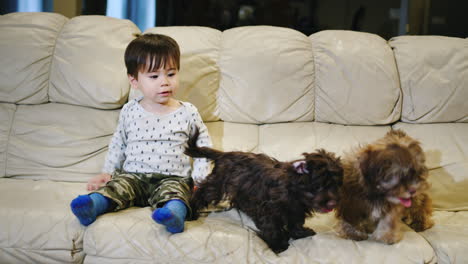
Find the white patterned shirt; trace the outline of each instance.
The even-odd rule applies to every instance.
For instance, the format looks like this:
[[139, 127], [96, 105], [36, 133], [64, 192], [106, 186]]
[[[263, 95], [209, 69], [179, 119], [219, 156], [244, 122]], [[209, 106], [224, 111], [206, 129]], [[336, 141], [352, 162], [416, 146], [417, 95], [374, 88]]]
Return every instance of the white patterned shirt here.
[[179, 101], [182, 105], [172, 113], [160, 115], [146, 111], [140, 104], [142, 97], [132, 100], [125, 104], [121, 110], [117, 128], [112, 137], [103, 169], [104, 173], [112, 174], [117, 169], [122, 169], [127, 172], [142, 173], [157, 173], [187, 177], [191, 176], [197, 184], [207, 176], [211, 168], [208, 160], [204, 158], [194, 158], [192, 169], [191, 158], [183, 153], [189, 136], [193, 134], [197, 126], [200, 132], [197, 142], [197, 146], [212, 146], [208, 131], [196, 107], [190, 103]]

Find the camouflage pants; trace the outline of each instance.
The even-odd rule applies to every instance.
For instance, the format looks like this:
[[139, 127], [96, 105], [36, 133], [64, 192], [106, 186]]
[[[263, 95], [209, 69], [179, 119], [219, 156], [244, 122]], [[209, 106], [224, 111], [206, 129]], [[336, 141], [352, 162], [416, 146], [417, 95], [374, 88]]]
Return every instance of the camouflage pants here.
[[185, 203], [188, 209], [187, 218], [190, 219], [192, 214], [189, 204], [189, 200], [191, 196], [193, 187], [193, 181], [191, 177], [184, 177], [154, 173], [132, 173], [121, 171], [115, 171], [112, 176], [112, 180], [102, 187], [95, 191], [113, 200], [116, 204], [114, 211], [122, 210], [134, 206], [144, 207], [151, 206], [154, 210], [164, 205], [165, 202], [174, 199], [180, 199]]

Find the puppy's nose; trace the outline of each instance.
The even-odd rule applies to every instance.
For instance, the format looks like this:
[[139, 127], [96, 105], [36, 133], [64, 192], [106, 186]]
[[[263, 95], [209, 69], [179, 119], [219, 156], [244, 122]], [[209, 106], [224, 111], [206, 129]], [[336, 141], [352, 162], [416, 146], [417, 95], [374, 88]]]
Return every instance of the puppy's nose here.
[[416, 193], [416, 189], [412, 188], [410, 188], [409, 191], [410, 194], [413, 195]]

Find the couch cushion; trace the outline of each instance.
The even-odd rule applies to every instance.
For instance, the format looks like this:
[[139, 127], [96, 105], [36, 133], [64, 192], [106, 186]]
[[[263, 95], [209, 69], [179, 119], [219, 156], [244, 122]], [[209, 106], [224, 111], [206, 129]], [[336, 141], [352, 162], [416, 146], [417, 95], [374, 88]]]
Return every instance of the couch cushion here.
[[[435, 254], [429, 243], [418, 233], [417, 233], [405, 225], [402, 230], [403, 234], [403, 240], [393, 245], [388, 245], [369, 240], [360, 242], [339, 238], [333, 229], [337, 222], [332, 212], [327, 214], [319, 214], [306, 220], [306, 226], [312, 227], [318, 234], [316, 236], [294, 241], [293, 243], [297, 248], [297, 255], [300, 255], [301, 263], [310, 263], [310, 258], [319, 263], [419, 263], [438, 263]], [[288, 258], [285, 262], [292, 263], [296, 263]], [[295, 255], [293, 250], [291, 255]]]
[[[124, 263], [132, 258], [132, 263], [148, 263], [152, 262], [173, 263], [216, 263], [228, 255], [231, 263], [245, 263], [253, 249], [260, 247], [260, 251], [265, 251], [266, 247], [252, 232], [241, 227], [237, 219], [228, 217], [216, 217], [196, 221], [186, 222], [185, 232], [178, 234], [169, 234], [163, 226], [156, 223], [151, 219], [151, 212], [150, 207], [144, 208], [132, 208], [116, 213], [107, 214], [102, 216], [86, 230], [84, 241], [84, 250], [87, 256], [87, 261], [103, 263]], [[259, 261], [257, 256], [251, 256], [252, 263]]]
[[130, 87], [127, 76], [124, 61], [124, 52], [127, 45], [133, 38], [133, 34], [140, 32], [137, 26], [130, 21], [102, 16], [81, 16], [73, 18], [64, 26], [57, 39], [52, 65], [50, 69], [50, 101], [91, 107], [103, 109], [113, 109], [121, 107], [127, 100]]
[[13, 104], [0, 103], [0, 123], [2, 124], [0, 127], [0, 177], [4, 177], [6, 170], [6, 163], [7, 151], [9, 143], [9, 139], [12, 126], [15, 113], [17, 106]]
[[0, 45], [1, 49], [0, 64], [0, 101], [4, 102], [26, 104], [38, 104], [48, 102], [49, 72], [57, 36], [68, 18], [58, 14], [46, 13], [11, 13], [0, 17]]
[[399, 119], [401, 112], [401, 97], [398, 74], [392, 51], [385, 40], [376, 35], [362, 32], [328, 30], [310, 35], [313, 49], [315, 68], [315, 117], [316, 121], [355, 125], [364, 125], [389, 124]]
[[468, 43], [467, 39], [436, 36], [400, 36], [392, 39], [389, 43], [393, 48], [403, 91], [403, 101], [402, 120], [406, 122], [419, 123], [450, 122], [468, 122], [468, 106], [467, 102], [468, 94]]
[[117, 123], [119, 110], [98, 110], [84, 107], [61, 104], [50, 103], [41, 105], [19, 105], [16, 111], [7, 154], [6, 177], [23, 177], [31, 179], [45, 179], [65, 181], [85, 181], [90, 177], [101, 172], [108, 145]]
[[225, 122], [207, 122], [205, 123], [209, 131], [210, 136], [213, 144], [213, 148], [225, 151], [256, 151], [258, 146], [259, 139], [258, 138], [258, 126], [250, 124], [244, 124]]
[[[167, 35], [175, 39], [179, 44], [181, 51], [181, 57], [180, 86], [179, 90], [176, 94], [176, 98], [185, 101], [189, 101], [197, 107], [204, 121], [218, 121], [219, 117], [217, 101], [217, 95], [219, 84], [219, 68], [217, 64], [220, 53], [221, 36], [221, 32], [212, 28], [200, 27], [157, 27], [148, 29], [145, 33], [155, 33]], [[131, 89], [130, 98], [135, 98], [141, 94], [138, 90]]]
[[0, 263], [82, 263], [84, 257], [83, 248], [83, 239], [84, 229], [72, 213], [69, 207], [70, 201], [79, 194], [84, 194], [85, 184], [57, 182], [10, 179], [2, 178], [0, 184]]
[[356, 242], [338, 238], [332, 229], [336, 221], [331, 213], [307, 219], [306, 226], [313, 228], [318, 234], [314, 236], [292, 241], [289, 249], [278, 255], [274, 254], [260, 238], [255, 233], [256, 228], [250, 218], [235, 210], [218, 213], [212, 213], [195, 221], [186, 222], [186, 227], [184, 233], [174, 234], [168, 233], [163, 226], [156, 223], [150, 218], [151, 212], [150, 207], [144, 208], [132, 208], [116, 213], [112, 213], [100, 216], [96, 222], [87, 228], [84, 238], [84, 250], [86, 254], [86, 263], [128, 263], [129, 259], [134, 263], [152, 263], [156, 262], [173, 263], [331, 263], [436, 263], [435, 253], [427, 242], [417, 233], [408, 228], [404, 228], [404, 239], [400, 242], [391, 246], [371, 241]]
[[292, 29], [264, 26], [240, 27], [227, 30], [222, 33], [221, 51], [219, 63], [221, 77], [218, 95], [218, 100], [221, 119], [225, 121], [256, 124], [295, 121], [312, 121], [314, 113], [314, 73], [312, 52], [310, 43], [305, 35]]
[[434, 213], [433, 218], [436, 224], [432, 228], [420, 233], [431, 245], [434, 249], [437, 255], [438, 264], [443, 264], [468, 263], [468, 257], [467, 253], [468, 245], [468, 212], [445, 212], [439, 211]]
[[319, 148], [323, 148], [328, 151], [334, 152], [338, 155], [341, 155], [360, 144], [368, 143], [381, 137], [391, 128], [388, 126], [348, 126], [315, 122], [289, 123], [263, 125], [259, 127], [259, 142], [258, 151], [262, 152], [284, 161], [297, 159], [301, 158], [303, 152], [312, 152]]
[[468, 210], [468, 124], [463, 123], [427, 124], [416, 124], [398, 123], [393, 127], [403, 129], [411, 136], [419, 140], [426, 154], [426, 161], [427, 165], [430, 170], [429, 179], [432, 185], [430, 190], [433, 197], [433, 205], [436, 210]]

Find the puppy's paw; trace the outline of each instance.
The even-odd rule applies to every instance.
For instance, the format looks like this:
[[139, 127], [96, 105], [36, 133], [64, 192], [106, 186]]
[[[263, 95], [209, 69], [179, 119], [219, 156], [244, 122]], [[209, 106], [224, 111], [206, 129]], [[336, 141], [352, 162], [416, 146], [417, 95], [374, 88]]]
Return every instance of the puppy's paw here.
[[190, 221], [194, 221], [197, 220], [200, 216], [200, 212], [199, 214], [198, 210], [192, 210], [192, 212], [191, 217], [186, 220]]
[[347, 239], [350, 239], [356, 241], [361, 241], [369, 239], [367, 234], [357, 233], [338, 233], [340, 237]]
[[432, 227], [434, 225], [434, 221], [433, 220], [428, 218], [429, 219], [425, 219], [422, 221], [414, 221], [414, 222], [410, 224], [410, 226], [413, 230], [417, 232], [421, 232]]
[[286, 241], [281, 241], [283, 242], [275, 243], [275, 245], [271, 245], [270, 247], [274, 253], [278, 254], [288, 249], [289, 245], [290, 244]]
[[403, 236], [404, 235], [400, 232], [389, 232], [380, 236], [373, 236], [372, 238], [377, 241], [390, 245], [397, 243], [402, 240]]
[[310, 236], [314, 236], [316, 233], [315, 231], [309, 228], [302, 227], [302, 228], [295, 229], [290, 231], [290, 237], [294, 239], [297, 239], [306, 237]]
[[345, 239], [349, 239], [357, 241], [360, 241], [368, 239], [368, 234], [364, 232], [358, 230], [348, 223], [344, 221], [340, 221], [335, 227], [335, 230], [340, 237]]

